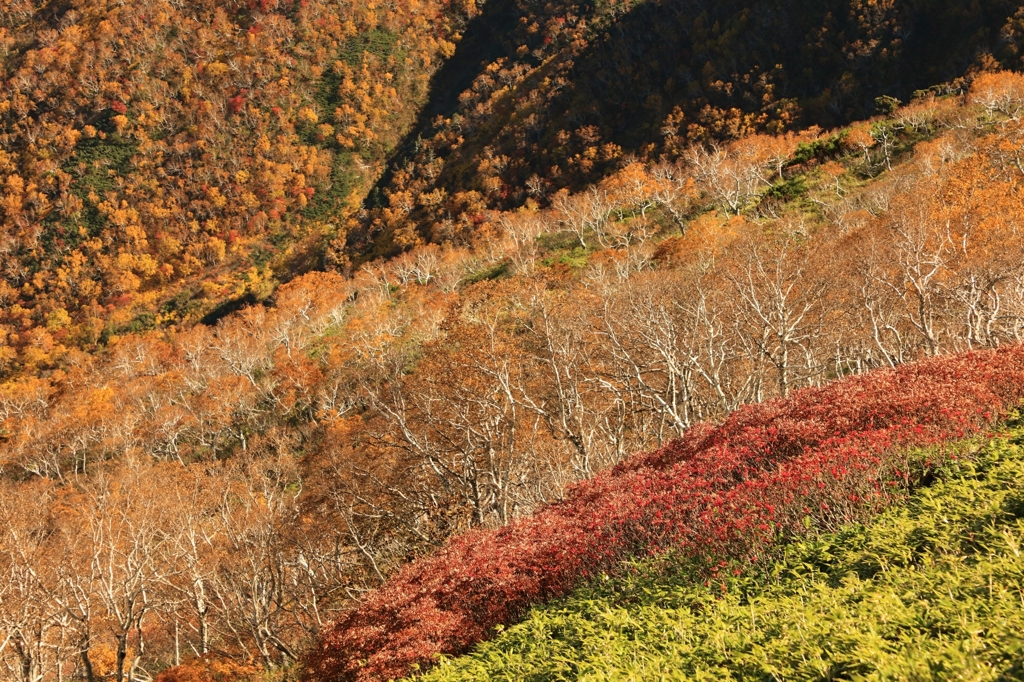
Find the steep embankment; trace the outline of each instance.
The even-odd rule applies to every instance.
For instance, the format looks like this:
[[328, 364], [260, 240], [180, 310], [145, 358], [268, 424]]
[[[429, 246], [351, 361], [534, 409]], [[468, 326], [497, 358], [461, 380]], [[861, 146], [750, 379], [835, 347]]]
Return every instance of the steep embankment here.
[[562, 595], [602, 571], [615, 571], [624, 559], [673, 550], [696, 576], [708, 575], [723, 561], [759, 563], [779, 540], [818, 528], [834, 528], [879, 510], [941, 463], [939, 454], [922, 461], [909, 453], [912, 448], [944, 443], [984, 428], [1024, 397], [1024, 347], [1012, 346], [995, 351], [935, 359], [841, 381], [819, 389], [805, 389], [789, 399], [742, 408], [718, 427], [700, 426], [660, 451], [632, 458], [609, 473], [578, 486], [566, 500], [498, 531], [479, 531], [458, 537], [437, 554], [407, 566], [330, 630], [308, 659], [309, 679], [382, 679], [406, 674], [415, 666], [429, 666], [437, 653], [458, 654], [491, 635], [496, 626], [518, 620], [529, 606]]
[[784, 559], [753, 572], [739, 561], [723, 567], [704, 584], [668, 561], [641, 563], [621, 579], [598, 580], [564, 600], [534, 610], [526, 620], [464, 658], [449, 661], [425, 678], [436, 682], [460, 680], [751, 679], [937, 679], [1006, 680], [1024, 676], [1024, 572], [1021, 560], [1024, 529], [1024, 431], [1019, 420], [996, 439], [968, 442], [956, 448], [962, 459], [952, 461], [939, 472], [942, 481], [914, 493], [907, 502], [886, 512], [866, 526], [857, 525], [782, 549]]

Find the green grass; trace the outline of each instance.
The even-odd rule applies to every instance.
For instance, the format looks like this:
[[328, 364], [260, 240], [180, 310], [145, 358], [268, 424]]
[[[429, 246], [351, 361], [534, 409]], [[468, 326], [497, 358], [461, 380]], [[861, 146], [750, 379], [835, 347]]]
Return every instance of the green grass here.
[[1024, 426], [1017, 422], [999, 437], [978, 446], [972, 456], [950, 466], [939, 482], [915, 492], [904, 504], [886, 511], [867, 527], [857, 526], [786, 547], [781, 559], [759, 576], [729, 576], [697, 586], [682, 570], [673, 573], [651, 563], [640, 564], [629, 578], [603, 580], [556, 603], [534, 609], [524, 622], [509, 629], [467, 656], [446, 660], [425, 677], [430, 680], [886, 680], [1024, 680], [1024, 438]]

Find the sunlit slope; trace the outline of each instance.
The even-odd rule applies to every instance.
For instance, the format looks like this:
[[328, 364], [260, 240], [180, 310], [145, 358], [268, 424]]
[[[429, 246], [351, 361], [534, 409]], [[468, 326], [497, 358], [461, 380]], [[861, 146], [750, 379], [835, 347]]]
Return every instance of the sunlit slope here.
[[607, 472], [575, 486], [561, 502], [547, 506], [500, 529], [471, 531], [458, 535], [433, 554], [405, 566], [325, 630], [306, 658], [306, 679], [369, 681], [400, 677], [434, 664], [438, 654], [461, 655], [527, 615], [531, 607], [564, 597], [592, 582], [596, 576], [628, 573], [629, 562], [645, 557], [669, 557], [691, 584], [718, 580], [725, 568], [768, 570], [765, 563], [779, 556], [788, 542], [870, 519], [946, 468], [950, 453], [943, 447], [960, 441], [968, 434], [982, 434], [1021, 403], [1023, 346], [1009, 344], [996, 351], [942, 357], [877, 371], [795, 393], [787, 399], [742, 407], [717, 426], [701, 424], [659, 450], [631, 457]]
[[[319, 265], [322, 241], [332, 235], [336, 223], [355, 210], [429, 97], [431, 75], [454, 51], [459, 32], [476, 11], [472, 2], [331, 3], [322, 1], [196, 2], [78, 0], [63, 2], [0, 2], [0, 375], [51, 370], [68, 348], [100, 350], [127, 333], [214, 321], [224, 301], [253, 302], [267, 298], [278, 284]], [[53, 346], [45, 355], [25, 348]]]

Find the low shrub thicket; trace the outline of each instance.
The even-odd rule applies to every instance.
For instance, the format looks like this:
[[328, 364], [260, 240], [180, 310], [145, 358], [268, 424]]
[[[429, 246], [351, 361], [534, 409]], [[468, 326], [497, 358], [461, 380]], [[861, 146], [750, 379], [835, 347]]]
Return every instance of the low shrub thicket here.
[[785, 548], [785, 556], [766, 573], [735, 576], [728, 570], [706, 584], [695, 584], [689, 572], [666, 573], [660, 561], [646, 562], [618, 580], [596, 581], [564, 600], [533, 610], [528, 619], [466, 657], [448, 661], [427, 676], [430, 681], [468, 680], [749, 679], [757, 680], [896, 679], [1005, 680], [1024, 678], [1024, 562], [1024, 428], [1019, 423], [1007, 436], [993, 440], [971, 458], [951, 466], [941, 482], [914, 492], [907, 504], [886, 511], [867, 527], [858, 525]]
[[435, 554], [410, 564], [327, 630], [307, 660], [307, 677], [318, 680], [370, 680], [396, 678], [432, 663], [437, 654], [461, 654], [493, 632], [495, 626], [516, 621], [533, 605], [563, 595], [597, 574], [612, 571], [629, 557], [655, 555], [671, 549], [700, 572], [712, 573], [722, 561], [766, 562], [765, 552], [782, 537], [804, 534], [810, 528], [833, 530], [846, 523], [868, 517], [927, 474], [932, 463], [912, 461], [910, 449], [947, 442], [984, 429], [1016, 405], [1024, 393], [1024, 346], [926, 360], [797, 392], [788, 399], [744, 407], [717, 426], [703, 425], [657, 452], [634, 457], [609, 472], [576, 487], [565, 500], [499, 530], [466, 533]]

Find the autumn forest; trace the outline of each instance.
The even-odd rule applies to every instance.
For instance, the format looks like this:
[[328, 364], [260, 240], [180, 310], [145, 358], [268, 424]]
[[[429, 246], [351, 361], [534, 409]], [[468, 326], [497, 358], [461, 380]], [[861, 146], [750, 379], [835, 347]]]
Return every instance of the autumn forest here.
[[477, 0], [227, 0], [0, 0], [0, 680], [197, 682], [390, 679], [475, 642], [419, 651], [393, 637], [396, 664], [338, 663], [324, 652], [336, 623], [378, 598], [381, 586], [459, 539], [512, 528], [579, 495], [582, 483], [723, 420], [745, 406], [786, 399], [931, 358], [1012, 347], [1024, 340], [1024, 74], [1024, 9], [1002, 0]]

